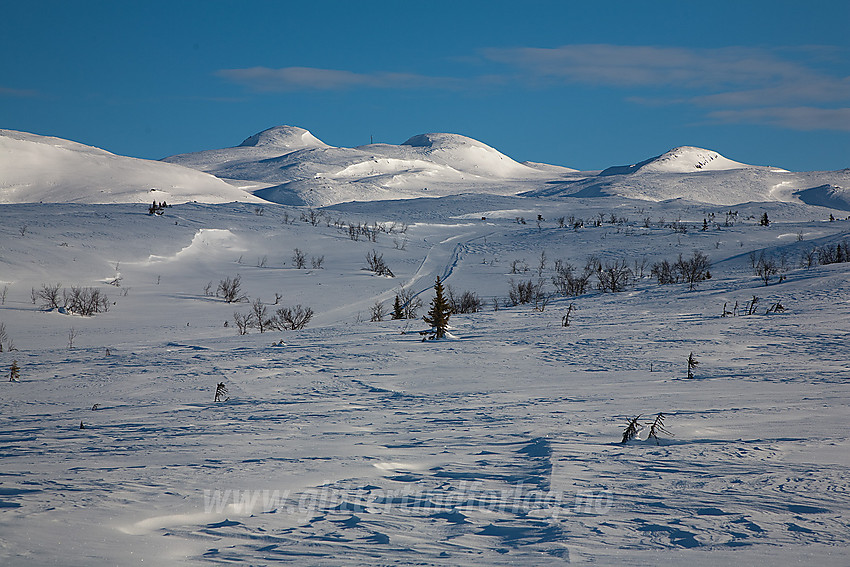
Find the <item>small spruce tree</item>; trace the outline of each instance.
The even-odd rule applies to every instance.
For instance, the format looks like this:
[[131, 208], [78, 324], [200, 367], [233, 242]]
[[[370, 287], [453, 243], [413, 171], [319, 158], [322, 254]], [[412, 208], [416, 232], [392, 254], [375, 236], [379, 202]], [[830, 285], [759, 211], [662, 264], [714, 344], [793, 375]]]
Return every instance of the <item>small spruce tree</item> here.
[[762, 226], [769, 226], [770, 222], [767, 212], [764, 212], [762, 216], [761, 215], [760, 223], [758, 223]]
[[10, 382], [18, 382], [20, 379], [20, 368], [16, 360], [14, 360], [10, 368]]
[[217, 402], [224, 401], [228, 401], [229, 397], [225, 398], [228, 392], [226, 385], [222, 382], [217, 384], [214, 401]]
[[396, 320], [405, 318], [404, 309], [400, 296], [396, 294], [393, 306], [392, 319]]
[[687, 377], [690, 379], [694, 378], [693, 371], [699, 363], [695, 358], [692, 351], [689, 355], [687, 362]]
[[435, 296], [431, 303], [431, 306], [427, 314], [422, 319], [433, 328], [433, 334], [431, 338], [436, 339], [440, 339], [444, 338], [448, 327], [448, 322], [452, 311], [451, 307], [444, 294], [444, 287], [439, 277], [437, 277], [434, 287], [435, 291]]
[[621, 443], [625, 444], [636, 437], [637, 433], [643, 428], [639, 421], [641, 415], [638, 415], [630, 420], [628, 424], [623, 433]]

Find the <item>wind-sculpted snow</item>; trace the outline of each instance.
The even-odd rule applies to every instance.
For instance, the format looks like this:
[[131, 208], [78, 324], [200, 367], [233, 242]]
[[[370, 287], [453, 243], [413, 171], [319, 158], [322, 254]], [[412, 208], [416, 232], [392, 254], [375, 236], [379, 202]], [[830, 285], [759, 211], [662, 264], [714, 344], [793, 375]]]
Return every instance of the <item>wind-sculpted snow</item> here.
[[[177, 205], [150, 217], [144, 205], [7, 205], [0, 228], [0, 322], [16, 348], [0, 353], [0, 563], [11, 565], [195, 565], [291, 563], [301, 565], [419, 564], [436, 565], [689, 564], [842, 565], [850, 542], [848, 460], [850, 262], [799, 268], [801, 255], [814, 247], [847, 246], [848, 220], [828, 221], [828, 210], [799, 203], [751, 203], [730, 210], [682, 202], [659, 203], [608, 198], [555, 200], [469, 195], [432, 199], [352, 203], [318, 211], [320, 222], [309, 223], [310, 210], [271, 204]], [[582, 267], [592, 254], [603, 263], [621, 258], [646, 273], [620, 294], [591, 289], [576, 298], [553, 295], [543, 309], [505, 303], [511, 282], [542, 280], [551, 294], [556, 259]], [[415, 319], [368, 322], [375, 302], [390, 306], [401, 285], [428, 304], [437, 275], [457, 294], [475, 290], [487, 303], [483, 311], [450, 317], [452, 341], [422, 341], [424, 308]], [[97, 286], [109, 296], [109, 311], [88, 318], [44, 309], [33, 292], [56, 281], [65, 286]], [[304, 330], [237, 333], [232, 315], [247, 312], [256, 300], [273, 310], [298, 304], [315, 308], [315, 316]], [[712, 258], [711, 278], [689, 291], [686, 284], [659, 285], [649, 275], [651, 263], [696, 250]], [[752, 271], [750, 253], [784, 262], [783, 280], [766, 286]], [[247, 301], [228, 303], [214, 295], [217, 282], [239, 275]], [[380, 253], [397, 277], [380, 276], [363, 269], [370, 252]], [[349, 224], [380, 226], [375, 240], [350, 238]], [[299, 269], [292, 264], [295, 247], [310, 260], [322, 255], [324, 266]], [[670, 434], [648, 439], [648, 424], [661, 411]], [[620, 443], [625, 425], [638, 414], [643, 427], [634, 441]], [[694, 379], [686, 379], [689, 352], [699, 361]], [[588, 221], [579, 229], [558, 220], [571, 215]], [[20, 382], [7, 380], [12, 360], [20, 366]], [[213, 401], [219, 382], [228, 390], [226, 401]], [[741, 314], [754, 295], [760, 298], [752, 315]], [[770, 226], [757, 224], [763, 212], [770, 214]]]
[[850, 211], [850, 189], [848, 186], [842, 187], [835, 185], [827, 184], [795, 192], [795, 195], [802, 201], [811, 205], [819, 206]]

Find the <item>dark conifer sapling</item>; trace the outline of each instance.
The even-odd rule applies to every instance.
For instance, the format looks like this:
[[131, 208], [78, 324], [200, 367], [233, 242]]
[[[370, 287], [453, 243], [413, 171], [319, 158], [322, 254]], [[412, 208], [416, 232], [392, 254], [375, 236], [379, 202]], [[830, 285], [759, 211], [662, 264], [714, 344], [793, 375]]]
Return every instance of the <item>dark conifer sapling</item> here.
[[437, 277], [434, 287], [435, 291], [435, 296], [431, 304], [428, 314], [423, 317], [424, 322], [432, 327], [432, 335], [428, 338], [436, 339], [440, 339], [444, 338], [448, 327], [448, 322], [452, 312], [451, 307], [444, 294], [444, 287], [439, 277]]
[[20, 379], [20, 368], [16, 360], [14, 360], [10, 368], [10, 382], [18, 382]]
[[699, 363], [695, 358], [692, 352], [691, 352], [688, 358], [687, 363], [687, 377], [690, 379], [694, 378], [693, 371]]
[[664, 428], [663, 422], [666, 416], [662, 413], [658, 413], [650, 427], [650, 430], [647, 439], [655, 438], [656, 444], [660, 444], [657, 435], [659, 432], [668, 435], [674, 435]]
[[222, 382], [217, 384], [214, 401], [217, 402], [224, 401], [228, 401], [230, 397], [224, 397], [227, 395], [228, 391], [224, 383]]
[[626, 443], [634, 438], [637, 434], [643, 427], [639, 422], [641, 415], [639, 415], [631, 419], [623, 433], [621, 443]]

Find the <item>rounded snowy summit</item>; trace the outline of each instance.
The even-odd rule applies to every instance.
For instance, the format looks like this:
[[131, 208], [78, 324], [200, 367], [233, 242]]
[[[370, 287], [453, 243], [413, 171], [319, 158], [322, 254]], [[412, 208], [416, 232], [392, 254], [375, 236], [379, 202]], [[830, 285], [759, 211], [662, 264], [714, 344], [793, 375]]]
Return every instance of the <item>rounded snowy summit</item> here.
[[248, 138], [241, 143], [238, 147], [267, 147], [282, 148], [294, 151], [300, 149], [322, 147], [330, 147], [311, 134], [308, 130], [298, 127], [285, 125], [281, 125], [267, 129]]
[[509, 177], [527, 175], [535, 171], [515, 161], [492, 147], [477, 140], [457, 134], [445, 133], [428, 133], [413, 136], [401, 145], [419, 149], [431, 159], [439, 163], [448, 165], [460, 171], [466, 171], [483, 177]]

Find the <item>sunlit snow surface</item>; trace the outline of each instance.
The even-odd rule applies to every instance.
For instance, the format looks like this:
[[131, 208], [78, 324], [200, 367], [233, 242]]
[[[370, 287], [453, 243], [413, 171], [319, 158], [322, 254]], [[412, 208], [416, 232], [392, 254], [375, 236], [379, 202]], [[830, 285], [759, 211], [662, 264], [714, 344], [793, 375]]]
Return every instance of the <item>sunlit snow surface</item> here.
[[[487, 196], [337, 205], [315, 226], [299, 219], [303, 210], [273, 205], [177, 205], [152, 218], [144, 205], [8, 205], [0, 209], [0, 288], [8, 287], [0, 318], [18, 351], [0, 353], [2, 372], [18, 360], [21, 382], [0, 381], [0, 563], [7, 565], [403, 564], [440, 565], [658, 564], [721, 565], [845, 564], [850, 536], [848, 409], [850, 402], [850, 263], [798, 269], [799, 253], [818, 244], [844, 242], [849, 222], [825, 220], [840, 211], [783, 203], [739, 205], [733, 226], [722, 226], [728, 207], [601, 198], [560, 201]], [[510, 281], [537, 280], [542, 251], [546, 258], [540, 276], [548, 283], [557, 258], [582, 267], [587, 257], [668, 260], [697, 249], [711, 257], [713, 277], [693, 291], [644, 278], [626, 292], [553, 298], [542, 313], [527, 306], [493, 309], [493, 297], [506, 298]], [[451, 317], [453, 341], [421, 341], [422, 320], [369, 322], [370, 308], [380, 299], [389, 309], [400, 284], [410, 287], [427, 305], [438, 274], [457, 292], [474, 290], [489, 302], [484, 312]], [[203, 294], [205, 285], [239, 274], [249, 300], [313, 306], [315, 317], [305, 330], [237, 335], [232, 313], [250, 308]], [[110, 310], [91, 318], [44, 311], [30, 301], [31, 288], [56, 283], [99, 287], [110, 297]], [[619, 444], [627, 420], [641, 413], [649, 421], [660, 411], [672, 436]], [[761, 250], [788, 263], [787, 281], [766, 286], [751, 273], [749, 252]], [[396, 223], [392, 233], [354, 241], [341, 223]], [[396, 278], [378, 277], [363, 269], [370, 251], [381, 253]], [[722, 310], [755, 296], [762, 298], [753, 316], [721, 317]], [[324, 259], [323, 269], [294, 269], [293, 249]], [[573, 215], [589, 222], [578, 231], [558, 226], [557, 218]], [[693, 380], [686, 379], [686, 359], [691, 351], [700, 362]], [[213, 402], [218, 382], [227, 384], [229, 401]], [[662, 225], [679, 219], [690, 226], [684, 235]], [[513, 260], [523, 260], [529, 271], [511, 275]], [[785, 313], [764, 315], [775, 301], [787, 307]], [[560, 325], [570, 303], [574, 305], [569, 328]], [[719, 225], [699, 230], [710, 211]], [[762, 212], [770, 213], [770, 227], [756, 226]], [[600, 213], [607, 219], [600, 228], [589, 225]], [[629, 222], [609, 224], [611, 212]]]

